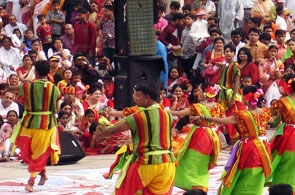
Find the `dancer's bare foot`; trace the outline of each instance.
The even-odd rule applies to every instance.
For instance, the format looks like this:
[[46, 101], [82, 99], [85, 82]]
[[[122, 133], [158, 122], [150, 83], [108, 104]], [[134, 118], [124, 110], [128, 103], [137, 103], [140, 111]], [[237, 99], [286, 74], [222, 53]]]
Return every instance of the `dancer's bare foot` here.
[[25, 190], [29, 192], [34, 192], [35, 191], [33, 187], [33, 185], [29, 184], [28, 183], [25, 187]]
[[48, 178], [46, 174], [42, 174], [39, 182], [38, 185], [44, 185], [46, 181], [47, 179], [48, 181]]

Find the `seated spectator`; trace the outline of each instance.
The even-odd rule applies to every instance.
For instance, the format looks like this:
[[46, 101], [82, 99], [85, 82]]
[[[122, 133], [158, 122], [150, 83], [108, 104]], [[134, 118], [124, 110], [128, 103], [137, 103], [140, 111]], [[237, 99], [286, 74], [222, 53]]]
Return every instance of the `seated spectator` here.
[[175, 84], [179, 84], [184, 86], [184, 89], [186, 93], [190, 93], [192, 89], [192, 86], [189, 80], [184, 76], [180, 76], [179, 69], [175, 67], [173, 67], [169, 70], [168, 77], [168, 91], [172, 93], [172, 89]]
[[35, 78], [35, 68], [36, 67], [32, 66], [32, 61], [30, 56], [29, 55], [25, 55], [23, 58], [23, 66], [17, 68], [16, 72], [20, 81], [23, 82], [29, 82], [34, 80]]
[[68, 112], [64, 111], [59, 111], [58, 114], [58, 130], [59, 132], [63, 132], [66, 131], [66, 127], [68, 123], [69, 117], [70, 114]]
[[171, 92], [172, 96], [170, 100], [171, 103], [169, 104], [171, 105], [170, 109], [173, 111], [179, 111], [184, 109], [188, 107], [189, 107], [189, 102], [187, 98], [186, 96], [185, 98], [184, 92], [182, 87], [183, 86], [179, 84], [175, 84], [173, 87]]
[[97, 58], [99, 59], [98, 60], [96, 64], [97, 68], [97, 71], [100, 79], [101, 79], [106, 75], [113, 75], [114, 73], [114, 69], [112, 65], [111, 64], [110, 58], [109, 60], [106, 56], [101, 56]]
[[92, 86], [88, 91], [89, 96], [87, 100], [82, 103], [85, 112], [88, 109], [93, 109], [98, 113], [103, 112], [103, 111], [107, 106], [107, 99], [103, 93], [103, 90], [101, 85], [97, 85], [99, 86]]
[[50, 71], [48, 75], [48, 80], [53, 83], [57, 84], [58, 82], [62, 80], [62, 77], [61, 77], [63, 69], [62, 67], [59, 67], [60, 61], [60, 56], [51, 56], [49, 60], [50, 67]]
[[82, 100], [84, 95], [86, 95], [87, 90], [89, 89], [89, 85], [85, 85], [81, 80], [81, 74], [78, 70], [74, 70], [72, 73], [72, 84], [75, 88], [76, 97], [80, 100]]
[[10, 87], [19, 85], [20, 81], [19, 83], [19, 79], [17, 75], [18, 74], [12, 74], [8, 77], [7, 82], [9, 86]]
[[7, 83], [0, 83], [0, 99], [2, 99], [5, 91], [6, 91], [9, 86]]
[[22, 35], [27, 29], [27, 28], [24, 24], [17, 22], [17, 20], [15, 16], [14, 15], [10, 15], [9, 18], [9, 24], [7, 24], [4, 28], [5, 33], [8, 35], [13, 33], [13, 30], [17, 28], [21, 30], [22, 31]]
[[161, 86], [160, 91], [160, 104], [162, 104], [166, 109], [170, 109], [171, 103], [170, 105], [170, 101], [167, 97], [167, 90], [163, 87], [165, 86]]
[[114, 102], [113, 98], [114, 90], [114, 83], [111, 76], [109, 75], [105, 75], [104, 79], [103, 77], [103, 81], [104, 93], [105, 95], [108, 100], [108, 107], [114, 108]]
[[22, 56], [19, 49], [12, 47], [12, 40], [10, 37], [6, 36], [4, 36], [2, 40], [3, 44], [3, 47], [0, 48], [0, 63], [2, 66], [4, 71], [8, 76], [15, 72], [16, 70], [20, 65], [22, 60]]
[[70, 50], [63, 48], [63, 44], [60, 38], [55, 38], [52, 43], [52, 47], [48, 49], [48, 53], [47, 54], [48, 58], [51, 58], [53, 56], [57, 56], [57, 55], [61, 57], [59, 66], [65, 69], [70, 68], [72, 64], [72, 58], [73, 58], [71, 54]]
[[64, 88], [70, 85], [72, 81], [72, 73], [71, 69], [65, 69], [63, 72], [63, 80], [59, 81], [57, 85], [57, 86], [63, 95], [64, 92], [64, 90], [63, 92]]
[[23, 39], [23, 35], [20, 29], [16, 28], [17, 29], [14, 29], [12, 34], [10, 36], [12, 40], [12, 43], [14, 47], [19, 48], [22, 46]]
[[33, 39], [34, 41], [34, 34], [33, 30], [26, 30], [24, 34], [24, 38], [23, 42], [26, 46], [25, 51], [27, 51], [31, 50]]
[[85, 114], [82, 118], [79, 128], [81, 132], [82, 135], [80, 140], [81, 140], [82, 145], [84, 149], [89, 148], [92, 140], [92, 135], [89, 128], [90, 128], [91, 124], [95, 122], [98, 122], [99, 116], [99, 114], [93, 109], [87, 109], [85, 112]]
[[10, 110], [7, 114], [7, 122], [3, 123], [3, 120], [0, 116], [0, 128], [1, 126], [0, 133], [0, 160], [9, 161], [10, 151], [11, 148], [10, 147], [11, 144], [9, 139], [12, 134], [13, 130], [16, 125], [18, 121], [18, 116], [16, 111], [14, 110]]
[[36, 52], [37, 54], [36, 61], [43, 60], [47, 60], [47, 58], [44, 51], [43, 51], [41, 43], [39, 39], [36, 39], [32, 41], [32, 45], [31, 50], [32, 52]]
[[269, 195], [291, 195], [293, 194], [293, 190], [291, 186], [287, 184], [276, 184], [278, 185], [274, 185], [270, 187], [269, 188]]
[[58, 101], [58, 105], [60, 105], [64, 102], [66, 102], [70, 103], [72, 108], [72, 112], [79, 118], [81, 118], [84, 114], [83, 105], [81, 104], [79, 99], [75, 97], [75, 88], [72, 86], [66, 86], [63, 91], [63, 95], [64, 95], [62, 99]]
[[81, 79], [84, 84], [89, 85], [93, 83], [96, 83], [98, 79], [98, 74], [97, 72], [92, 66], [89, 62], [87, 58], [80, 53], [78, 53], [74, 55], [74, 65], [72, 68], [73, 73], [76, 70], [80, 71], [82, 77]]
[[5, 91], [3, 95], [3, 97], [0, 101], [0, 115], [3, 119], [7, 119], [7, 115], [10, 110], [12, 110], [16, 111], [18, 117], [19, 115], [19, 108], [17, 104], [17, 103], [14, 102], [15, 97], [13, 93], [8, 91]]

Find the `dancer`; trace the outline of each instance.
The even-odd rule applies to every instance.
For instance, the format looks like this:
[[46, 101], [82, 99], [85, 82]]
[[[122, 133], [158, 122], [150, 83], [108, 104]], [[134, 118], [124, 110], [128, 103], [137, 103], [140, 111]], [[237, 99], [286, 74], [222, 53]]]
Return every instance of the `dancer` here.
[[34, 185], [36, 176], [41, 175], [41, 178], [38, 185], [43, 185], [47, 179], [45, 168], [49, 158], [51, 159], [51, 164], [56, 164], [59, 159], [60, 149], [57, 128], [57, 122], [55, 117], [57, 100], [60, 94], [59, 89], [49, 82], [46, 79], [50, 69], [48, 61], [37, 61], [35, 65], [35, 72], [36, 80], [31, 83], [27, 82], [19, 86], [11, 87], [8, 90], [18, 90], [19, 94], [24, 100], [24, 104], [25, 112], [21, 122], [17, 125], [11, 138], [11, 142], [16, 144], [16, 146], [20, 148], [23, 161], [28, 164], [28, 169], [30, 176], [28, 183], [25, 187], [26, 191], [33, 192], [34, 190], [33, 185]]
[[159, 93], [153, 84], [140, 84], [134, 87], [135, 90], [133, 96], [134, 100], [138, 107], [144, 108], [130, 115], [122, 120], [116, 125], [103, 132], [96, 134], [98, 140], [111, 136], [116, 133], [131, 129], [132, 134], [133, 148], [132, 154], [124, 164], [117, 182], [115, 193], [116, 195], [137, 194], [171, 194], [173, 185], [175, 170], [174, 158], [171, 149], [171, 137], [170, 132], [172, 121], [172, 116], [166, 111], [159, 106], [156, 102], [159, 97]]
[[214, 123], [225, 124], [236, 124], [238, 130], [241, 138], [235, 145], [225, 168], [226, 174], [224, 175], [219, 194], [223, 195], [240, 194], [255, 195], [262, 194], [265, 180], [266, 177], [270, 176], [271, 172], [271, 163], [270, 144], [265, 136], [267, 123], [271, 120], [271, 113], [269, 108], [260, 108], [262, 100], [263, 91], [255, 86], [248, 86], [243, 91], [243, 100], [246, 106], [248, 106], [248, 110], [238, 111], [233, 112], [233, 116], [222, 118], [204, 116], [200, 116], [199, 119]]
[[273, 157], [273, 161], [272, 166], [273, 167], [272, 182], [273, 185], [282, 184], [282, 183], [291, 185], [294, 192], [295, 190], [295, 140], [294, 142], [295, 136], [295, 78], [295, 74], [291, 73], [286, 76], [285, 80], [288, 84], [288, 89], [284, 91], [288, 92], [288, 96], [280, 98], [280, 99], [272, 104], [272, 108], [279, 113], [280, 118], [281, 118], [283, 123], [278, 129], [274, 137], [271, 141], [271, 148]]
[[[209, 169], [213, 168], [216, 164], [217, 159], [220, 152], [220, 146], [221, 148], [220, 140], [216, 132], [218, 128], [214, 123], [210, 123], [203, 121], [199, 126], [195, 124], [179, 151], [177, 158], [177, 166], [175, 178], [175, 186], [188, 190], [191, 189], [199, 189], [205, 192], [208, 192], [209, 173]], [[208, 83], [202, 83], [197, 89], [197, 98], [200, 103], [193, 104], [191, 107], [181, 111], [171, 111], [171, 114], [184, 116], [191, 115], [204, 115], [208, 117], [212, 116], [217, 117], [222, 117], [225, 113], [222, 105], [216, 102], [216, 97], [219, 91], [219, 86]]]

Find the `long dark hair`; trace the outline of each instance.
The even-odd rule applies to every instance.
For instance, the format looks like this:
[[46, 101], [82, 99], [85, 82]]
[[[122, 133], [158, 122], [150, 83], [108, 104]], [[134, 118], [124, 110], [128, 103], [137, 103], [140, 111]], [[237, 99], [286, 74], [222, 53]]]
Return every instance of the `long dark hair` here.
[[241, 61], [239, 57], [239, 56], [241, 52], [242, 51], [246, 54], [248, 58], [247, 61], [249, 64], [252, 60], [252, 56], [250, 50], [250, 49], [243, 47], [239, 49], [237, 57], [237, 60], [240, 65]]

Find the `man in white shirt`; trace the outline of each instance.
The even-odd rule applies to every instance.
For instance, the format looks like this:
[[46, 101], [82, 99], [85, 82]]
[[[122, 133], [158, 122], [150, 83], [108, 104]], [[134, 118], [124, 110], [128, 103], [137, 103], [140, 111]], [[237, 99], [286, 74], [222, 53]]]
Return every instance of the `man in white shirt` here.
[[1, 115], [3, 119], [7, 119], [6, 118], [8, 111], [12, 110], [16, 111], [18, 116], [19, 116], [19, 109], [18, 105], [14, 102], [13, 103], [14, 98], [14, 94], [11, 92], [7, 91], [5, 92], [4, 93], [3, 97], [0, 101], [0, 115]]
[[22, 62], [22, 56], [19, 49], [12, 47], [12, 41], [10, 37], [6, 36], [4, 36], [2, 40], [3, 44], [3, 47], [0, 48], [0, 64], [1, 64], [3, 69], [7, 76], [8, 76], [14, 73], [14, 74], [16, 73], [16, 69], [19, 67]]
[[284, 18], [284, 7], [282, 6], [278, 7], [276, 9], [277, 16], [276, 20], [276, 24], [277, 28], [282, 30], [286, 31], [288, 26], [287, 25], [286, 20]]
[[12, 16], [9, 16], [9, 24], [7, 24], [4, 28], [4, 30], [7, 35], [12, 34], [13, 34], [13, 30], [19, 28], [23, 36], [24, 34], [24, 33], [27, 29], [26, 25], [23, 24], [18, 22], [17, 21], [16, 17], [14, 15], [10, 15]]
[[241, 48], [246, 44], [242, 42], [241, 43], [242, 36], [241, 31], [238, 29], [235, 30], [231, 32], [231, 37], [233, 45], [236, 47], [236, 53], [235, 51], [234, 61], [237, 61], [237, 58], [238, 52], [240, 49]]

